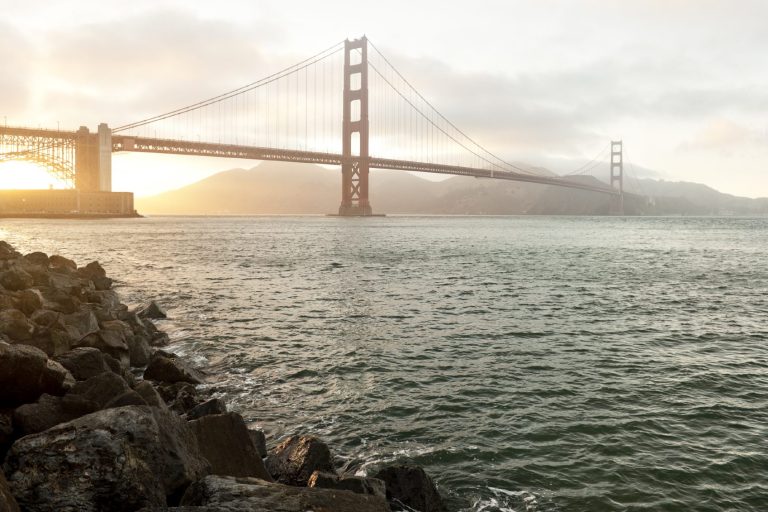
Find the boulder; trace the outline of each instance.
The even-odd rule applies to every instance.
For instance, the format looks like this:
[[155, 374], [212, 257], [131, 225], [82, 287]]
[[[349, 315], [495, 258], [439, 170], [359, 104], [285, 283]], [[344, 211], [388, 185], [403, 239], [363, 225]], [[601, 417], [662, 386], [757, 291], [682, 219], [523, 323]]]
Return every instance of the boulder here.
[[108, 290], [112, 287], [113, 280], [106, 276], [106, 272], [97, 261], [94, 261], [78, 269], [78, 275], [90, 280], [93, 283], [96, 290]]
[[314, 488], [312, 487], [351, 491], [357, 494], [375, 495], [386, 499], [386, 487], [384, 481], [374, 478], [354, 476], [340, 477], [333, 473], [327, 473], [316, 471], [310, 476], [307, 487]]
[[33, 402], [44, 393], [62, 396], [74, 383], [74, 379], [66, 369], [56, 362], [48, 359], [45, 353], [39, 349], [23, 345], [12, 345], [0, 341], [0, 406], [12, 406]]
[[150, 319], [163, 319], [167, 318], [167, 315], [163, 309], [154, 301], [151, 301], [146, 304], [140, 307], [136, 310], [136, 314], [141, 318]]
[[126, 339], [120, 330], [108, 330], [102, 329], [97, 332], [86, 336], [75, 343], [75, 347], [91, 347], [99, 350], [115, 359], [124, 367], [128, 367], [130, 362], [130, 357]]
[[99, 324], [95, 315], [91, 310], [83, 310], [67, 315], [62, 315], [61, 319], [64, 325], [74, 329], [73, 336], [77, 339], [81, 339], [88, 335], [99, 331]]
[[284, 484], [303, 487], [307, 485], [309, 479], [313, 472], [317, 471], [335, 473], [330, 450], [326, 444], [314, 436], [291, 436], [270, 451], [266, 460], [266, 468], [275, 480]]
[[61, 290], [51, 287], [46, 286], [44, 287], [40, 287], [39, 290], [43, 298], [43, 308], [49, 310], [66, 314], [70, 314], [79, 311], [81, 302], [77, 297], [74, 297]]
[[27, 315], [31, 315], [42, 308], [43, 303], [42, 296], [39, 291], [32, 289], [26, 289], [18, 292], [16, 300], [16, 307]]
[[110, 290], [96, 290], [88, 291], [84, 294], [87, 302], [101, 305], [101, 306], [110, 311], [118, 311], [126, 308], [120, 303], [118, 294], [114, 290], [108, 289]]
[[151, 354], [151, 350], [148, 338], [142, 335], [132, 334], [126, 338], [129, 354], [130, 366], [135, 367], [141, 367], [146, 366], [149, 362]]
[[144, 400], [150, 406], [166, 408], [166, 404], [165, 402], [154, 387], [149, 381], [140, 381], [133, 388]]
[[44, 431], [54, 426], [80, 417], [95, 411], [97, 408], [94, 403], [76, 395], [64, 397], [54, 396], [43, 394], [35, 404], [25, 404], [17, 408], [14, 412], [13, 419], [15, 433], [20, 437]]
[[83, 381], [101, 374], [105, 372], [110, 372], [111, 370], [105, 359], [105, 355], [98, 349], [91, 347], [79, 347], [60, 355], [55, 358], [61, 365], [69, 371], [76, 380]]
[[227, 413], [227, 408], [223, 401], [217, 398], [212, 398], [194, 407], [187, 412], [186, 415], [186, 420], [193, 420], [198, 419], [204, 416], [223, 414]]
[[72, 260], [59, 255], [53, 255], [49, 257], [49, 264], [50, 268], [56, 270], [66, 272], [73, 272], [77, 270], [77, 264]]
[[29, 288], [34, 285], [34, 278], [27, 272], [19, 268], [12, 268], [4, 272], [0, 273], [0, 283], [5, 289], [13, 291], [23, 290]]
[[236, 413], [223, 414], [206, 416], [188, 423], [197, 438], [199, 449], [203, 456], [211, 463], [211, 474], [245, 477], [256, 477], [268, 481], [272, 480], [252, 442], [242, 417]]
[[264, 432], [262, 430], [250, 429], [248, 431], [252, 441], [260, 457], [263, 458], [267, 457], [266, 437]]
[[373, 477], [384, 481], [386, 488], [387, 499], [395, 503], [404, 505], [422, 512], [445, 512], [447, 509], [434, 483], [421, 467], [413, 465], [397, 465], [383, 468]]
[[16, 251], [11, 245], [4, 241], [0, 241], [0, 260], [6, 260], [19, 258], [22, 255]]
[[47, 268], [49, 265], [49, 259], [48, 255], [42, 252], [34, 252], [27, 254], [23, 257], [27, 262], [33, 265], [37, 265], [42, 266]]
[[181, 501], [181, 506], [211, 507], [216, 510], [224, 512], [244, 511], [259, 512], [389, 512], [389, 508], [385, 500], [378, 496], [353, 494], [352, 492], [327, 489], [290, 487], [253, 478], [224, 477], [210, 475], [190, 485]]
[[186, 382], [176, 382], [178, 383], [160, 385], [157, 390], [171, 409], [181, 415], [185, 414], [204, 401], [199, 395], [197, 390], [194, 385]]
[[204, 381], [201, 373], [190, 367], [180, 358], [172, 354], [166, 352], [158, 351], [151, 357], [144, 374], [145, 379], [168, 383], [185, 382], [193, 384], [200, 384]]
[[55, 289], [67, 294], [67, 295], [79, 297], [83, 291], [90, 289], [89, 282], [80, 278], [74, 274], [68, 274], [56, 272], [50, 272], [48, 281], [51, 288]]
[[127, 383], [121, 376], [111, 372], [105, 372], [92, 377], [84, 381], [77, 382], [72, 388], [70, 392], [94, 403], [96, 410], [106, 408], [108, 404], [125, 393], [130, 389]]
[[2, 470], [0, 470], [0, 512], [20, 512], [17, 502], [11, 493]]
[[31, 339], [34, 333], [35, 326], [26, 316], [23, 312], [17, 309], [6, 309], [0, 312], [0, 333], [4, 334], [16, 341], [22, 341]]
[[99, 411], [16, 441], [6, 457], [5, 467], [10, 489], [22, 508], [39, 512], [70, 511], [95, 512], [108, 510], [116, 512], [133, 511], [146, 506], [162, 506], [177, 500], [186, 487], [206, 474], [208, 464], [200, 455], [194, 435], [184, 421], [170, 411], [144, 406], [129, 406]]

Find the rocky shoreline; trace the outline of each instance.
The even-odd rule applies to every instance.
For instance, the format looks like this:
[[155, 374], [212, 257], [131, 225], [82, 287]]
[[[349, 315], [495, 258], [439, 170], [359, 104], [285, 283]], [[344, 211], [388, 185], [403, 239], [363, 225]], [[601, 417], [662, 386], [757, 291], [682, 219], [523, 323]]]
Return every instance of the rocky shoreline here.
[[209, 377], [168, 349], [169, 337], [152, 322], [166, 315], [153, 301], [133, 311], [122, 303], [104, 269], [95, 261], [81, 267], [68, 258], [36, 252], [24, 255], [0, 240], [0, 512], [140, 511], [371, 512], [400, 511], [441, 512], [447, 510], [430, 477], [418, 466], [400, 465], [380, 468], [373, 477], [355, 475], [335, 467], [331, 449], [317, 437], [303, 433], [286, 437], [269, 449], [263, 432], [249, 429], [240, 414], [231, 411], [203, 385]]

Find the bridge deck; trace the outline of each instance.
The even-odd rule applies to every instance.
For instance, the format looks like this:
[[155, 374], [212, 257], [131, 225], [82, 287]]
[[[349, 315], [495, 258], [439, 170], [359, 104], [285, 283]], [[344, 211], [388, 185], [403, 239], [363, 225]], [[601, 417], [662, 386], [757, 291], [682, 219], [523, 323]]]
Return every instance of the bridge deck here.
[[[124, 151], [221, 157], [232, 158], [309, 163], [328, 165], [342, 165], [342, 154], [315, 152], [199, 142], [114, 135], [112, 139], [114, 152]], [[369, 157], [369, 166], [373, 168], [444, 174], [535, 183], [585, 190], [615, 195], [619, 192], [607, 186], [595, 186], [558, 177], [541, 176], [505, 171], [418, 162], [404, 160]]]

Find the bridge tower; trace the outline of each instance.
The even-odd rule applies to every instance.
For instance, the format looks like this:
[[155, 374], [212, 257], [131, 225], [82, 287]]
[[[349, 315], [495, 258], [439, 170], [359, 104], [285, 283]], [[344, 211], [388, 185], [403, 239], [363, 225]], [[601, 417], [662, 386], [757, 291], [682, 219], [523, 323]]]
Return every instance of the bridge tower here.
[[372, 212], [369, 200], [369, 139], [368, 94], [368, 59], [367, 54], [368, 46], [366, 36], [356, 40], [346, 40], [344, 52], [343, 131], [342, 158], [342, 200], [339, 209], [339, 216], [371, 216]]
[[610, 179], [611, 188], [618, 191], [618, 195], [613, 196], [611, 208], [613, 215], [624, 215], [624, 202], [623, 179], [623, 141], [611, 141]]

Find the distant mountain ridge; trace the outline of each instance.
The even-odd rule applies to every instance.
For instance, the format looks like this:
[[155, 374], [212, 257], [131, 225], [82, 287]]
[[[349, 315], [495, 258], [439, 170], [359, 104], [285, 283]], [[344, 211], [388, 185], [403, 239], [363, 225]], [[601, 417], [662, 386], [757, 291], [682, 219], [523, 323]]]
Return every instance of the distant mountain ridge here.
[[[314, 165], [272, 162], [265, 162], [251, 169], [235, 169], [218, 173], [188, 186], [149, 197], [136, 199], [136, 208], [143, 214], [243, 215], [254, 214], [329, 214], [337, 211], [341, 194], [339, 171]], [[520, 215], [524, 214], [601, 215], [610, 212], [610, 196], [582, 190], [510, 181], [454, 177], [438, 182], [427, 180], [406, 172], [373, 170], [370, 194], [374, 212], [398, 214]], [[702, 184], [641, 179], [627, 180], [625, 206], [626, 214], [663, 215], [759, 215], [768, 214], [768, 199], [751, 199], [724, 194]], [[584, 182], [601, 183], [594, 176], [575, 176], [568, 178]]]

